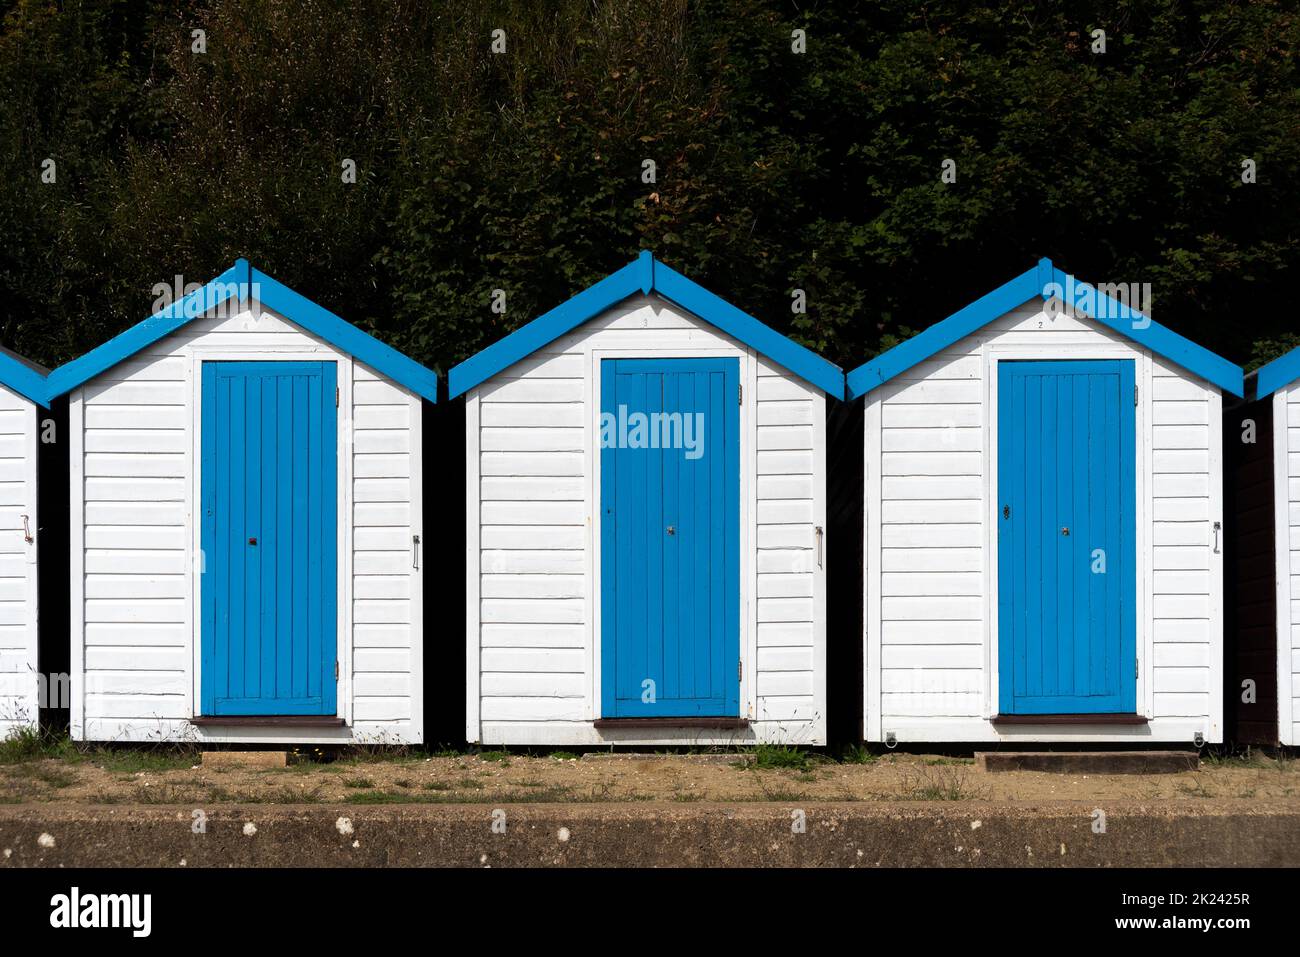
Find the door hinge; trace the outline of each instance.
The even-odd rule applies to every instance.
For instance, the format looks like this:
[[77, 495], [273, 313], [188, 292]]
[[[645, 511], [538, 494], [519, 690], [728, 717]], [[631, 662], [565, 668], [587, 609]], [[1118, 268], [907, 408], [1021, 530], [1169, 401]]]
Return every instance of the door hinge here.
[[738, 660], [738, 672], [737, 670], [738, 677], [738, 681], [742, 679], [743, 673], [743, 660]]
[[1135, 658], [1135, 677], [1140, 676], [1140, 659]]
[[738, 404], [743, 406], [743, 384], [738, 384]]
[[1138, 406], [1139, 402], [1139, 386], [1135, 384], [1134, 389], [1134, 407]]
[[340, 388], [336, 386], [336, 393], [335, 397], [336, 401], [336, 408], [340, 407]]
[[340, 672], [340, 668], [338, 660], [336, 660], [335, 665], [334, 673], [334, 677], [336, 681], [339, 679]]

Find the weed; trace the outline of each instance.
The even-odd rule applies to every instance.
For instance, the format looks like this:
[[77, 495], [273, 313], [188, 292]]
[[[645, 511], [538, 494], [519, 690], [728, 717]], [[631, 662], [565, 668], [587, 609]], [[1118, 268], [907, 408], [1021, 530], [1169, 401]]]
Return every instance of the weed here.
[[755, 746], [750, 755], [750, 768], [763, 769], [806, 770], [809, 765], [809, 754], [798, 747], [783, 745], [760, 744]]
[[359, 793], [346, 796], [343, 801], [348, 804], [365, 805], [409, 803], [423, 803], [423, 799], [417, 795], [398, 792], [376, 791], [363, 791]]
[[781, 788], [770, 789], [764, 788], [762, 791], [762, 799], [771, 802], [791, 803], [804, 802], [810, 799], [806, 792], [793, 791]]
[[863, 745], [852, 744], [845, 747], [841, 752], [840, 759], [841, 763], [862, 765], [875, 764], [880, 757]]
[[77, 782], [77, 778], [75, 774], [56, 764], [42, 764], [36, 766], [32, 773], [33, 777], [42, 783], [56, 789], [66, 788]]
[[966, 773], [959, 769], [941, 765], [923, 767], [915, 773], [908, 773], [903, 776], [903, 793], [896, 796], [903, 800], [957, 801], [976, 799], [981, 796], [977, 791], [969, 786]]
[[84, 760], [107, 771], [131, 774], [142, 772], [152, 772], [156, 773], [192, 768], [201, 758], [193, 746], [179, 744], [140, 746], [97, 746], [84, 752]]
[[1203, 798], [1211, 798], [1215, 796], [1206, 786], [1204, 780], [1197, 778], [1191, 778], [1190, 782], [1180, 781], [1176, 786], [1176, 790], [1180, 793], [1190, 797]]
[[76, 750], [67, 734], [47, 732], [31, 726], [23, 726], [15, 729], [0, 742], [0, 765], [8, 765], [52, 758], [64, 758], [75, 757]]

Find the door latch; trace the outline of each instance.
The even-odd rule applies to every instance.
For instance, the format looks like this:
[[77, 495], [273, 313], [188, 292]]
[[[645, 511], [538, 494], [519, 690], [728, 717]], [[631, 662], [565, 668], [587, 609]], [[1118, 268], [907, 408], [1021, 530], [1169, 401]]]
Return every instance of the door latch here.
[[412, 565], [413, 569], [419, 569], [419, 557], [420, 536], [417, 534], [412, 536]]
[[250, 537], [248, 540], [248, 544], [251, 546], [256, 546], [258, 543], [256, 537]]
[[1068, 526], [1064, 526], [1061, 530], [1061, 535], [1067, 537], [1071, 534]]
[[21, 516], [23, 524], [24, 541], [28, 544], [34, 543], [34, 539], [30, 531], [29, 516], [25, 514]]
[[666, 530], [668, 535], [671, 536], [675, 535], [675, 525], [668, 525]]
[[1004, 519], [1009, 519], [1011, 514], [1011, 510], [1009, 505], [1004, 505], [1002, 512]]

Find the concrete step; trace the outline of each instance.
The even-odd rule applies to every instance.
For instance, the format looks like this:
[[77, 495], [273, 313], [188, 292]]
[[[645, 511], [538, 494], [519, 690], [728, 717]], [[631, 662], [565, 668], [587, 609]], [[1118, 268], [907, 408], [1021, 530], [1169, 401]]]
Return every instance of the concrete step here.
[[1069, 774], [1168, 774], [1198, 770], [1200, 756], [1194, 751], [1161, 750], [1157, 751], [1080, 751], [1076, 752], [1024, 751], [975, 752], [976, 769], [987, 772], [1036, 771]]

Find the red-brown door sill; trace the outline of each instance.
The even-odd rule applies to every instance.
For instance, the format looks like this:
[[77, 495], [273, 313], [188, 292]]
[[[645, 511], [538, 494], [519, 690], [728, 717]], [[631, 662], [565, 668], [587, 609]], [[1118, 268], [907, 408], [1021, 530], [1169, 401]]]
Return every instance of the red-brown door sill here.
[[191, 724], [201, 727], [297, 727], [328, 728], [345, 727], [344, 718], [332, 716], [301, 715], [259, 716], [244, 716], [200, 716], [190, 719]]
[[596, 729], [659, 729], [664, 730], [676, 728], [726, 730], [749, 728], [749, 719], [734, 717], [657, 717], [655, 718], [606, 718], [596, 719], [593, 723]]
[[1145, 725], [1149, 720], [1144, 716], [1136, 714], [1044, 714], [1038, 715], [1017, 714], [1013, 715], [1000, 715], [991, 719], [994, 724], [1009, 725]]

